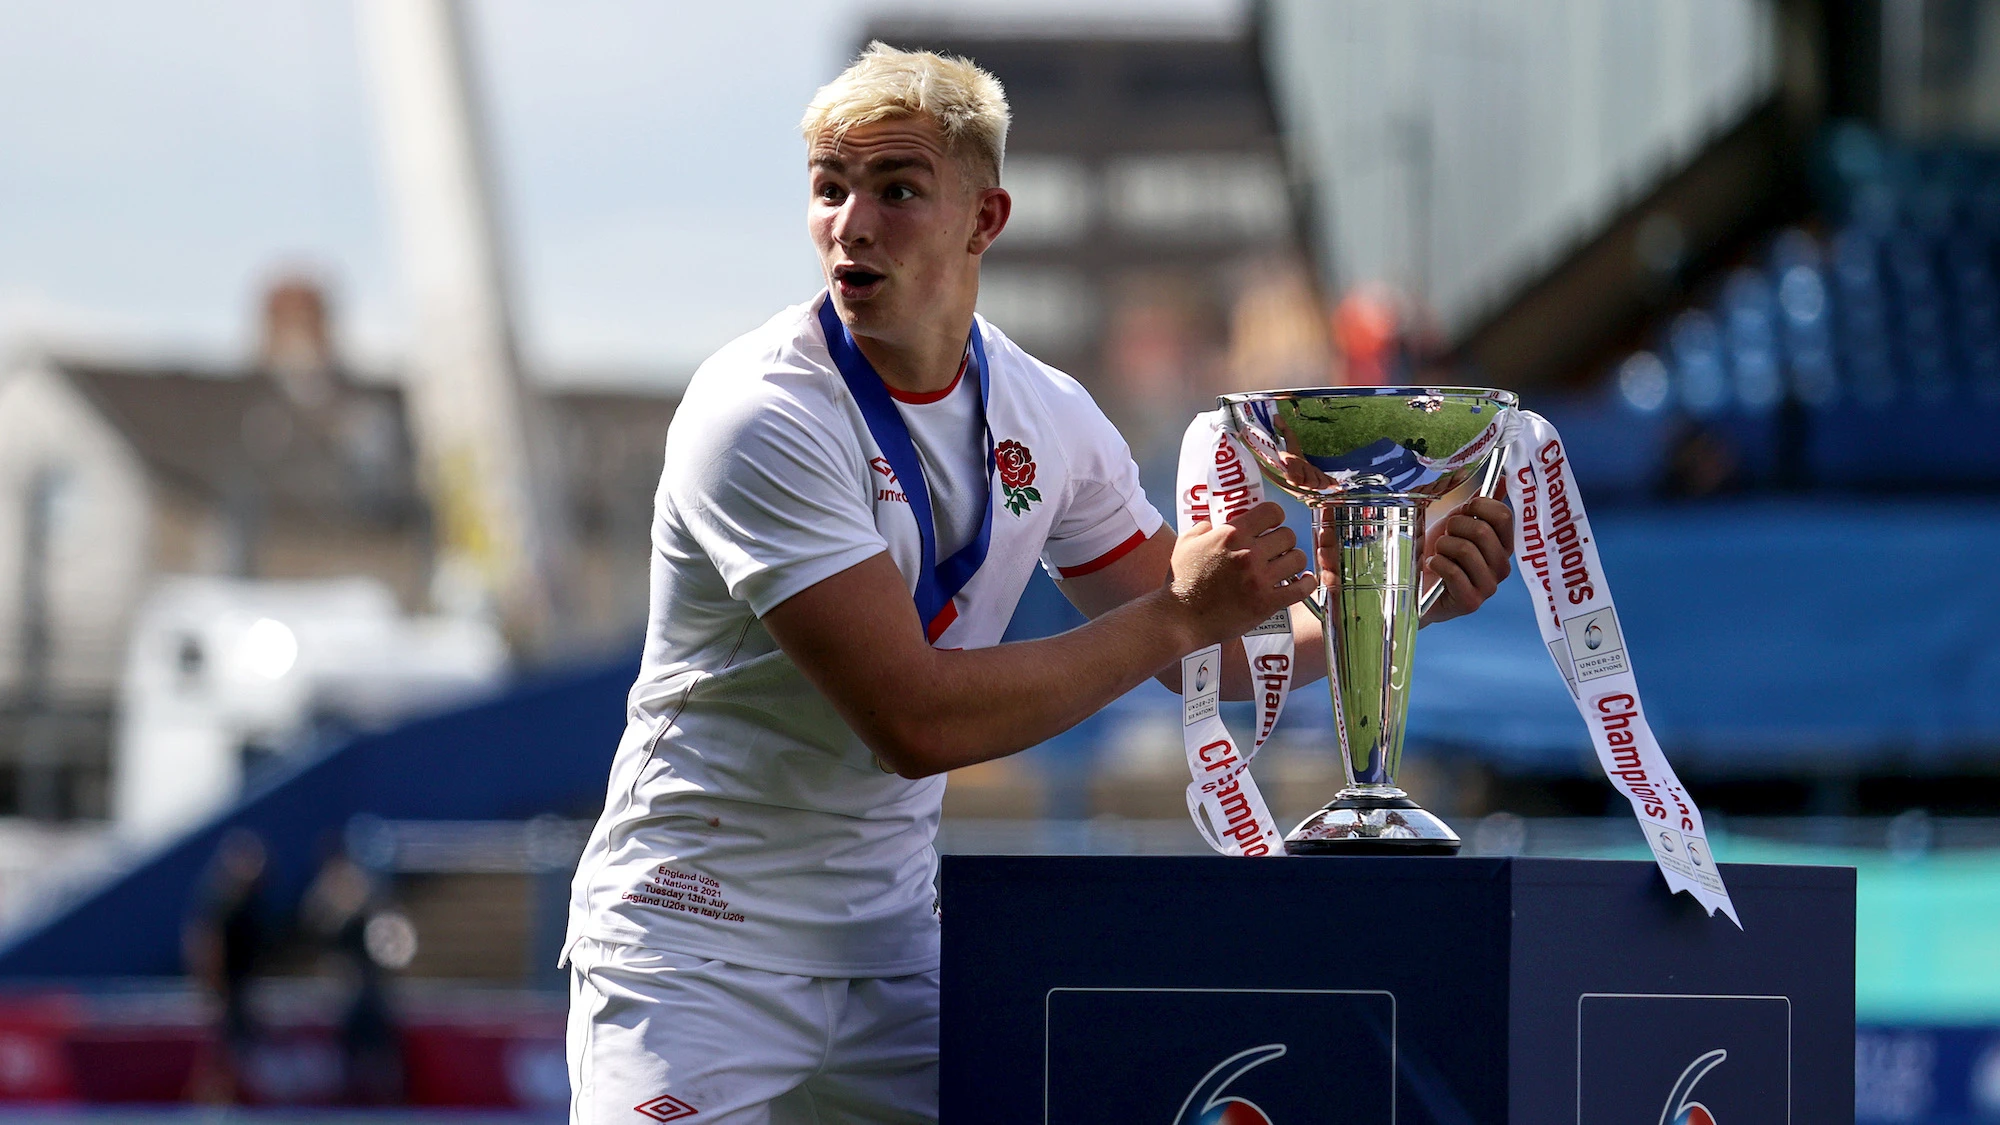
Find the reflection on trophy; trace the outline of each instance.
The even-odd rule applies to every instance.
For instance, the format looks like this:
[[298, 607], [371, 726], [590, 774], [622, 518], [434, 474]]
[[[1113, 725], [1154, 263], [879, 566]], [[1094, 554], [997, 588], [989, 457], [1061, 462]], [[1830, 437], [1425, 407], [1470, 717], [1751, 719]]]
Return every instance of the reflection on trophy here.
[[1412, 657], [1419, 619], [1443, 594], [1442, 582], [1421, 592], [1418, 566], [1428, 503], [1470, 485], [1491, 497], [1502, 480], [1501, 414], [1518, 403], [1512, 393], [1485, 389], [1356, 387], [1269, 391], [1222, 396], [1218, 401], [1229, 429], [1250, 451], [1269, 479], [1309, 507], [1321, 589], [1309, 605], [1325, 624], [1329, 677], [1347, 785], [1334, 800], [1301, 823], [1285, 840], [1290, 854], [1453, 854], [1460, 839], [1441, 819], [1423, 809], [1394, 783], [1405, 734]]

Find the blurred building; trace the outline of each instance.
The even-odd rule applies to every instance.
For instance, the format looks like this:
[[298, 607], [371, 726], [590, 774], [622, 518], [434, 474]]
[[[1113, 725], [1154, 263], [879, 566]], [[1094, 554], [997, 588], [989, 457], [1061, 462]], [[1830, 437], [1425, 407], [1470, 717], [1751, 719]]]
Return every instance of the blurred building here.
[[1328, 253], [1324, 266], [1337, 287], [1382, 280], [1409, 289], [1431, 307], [1448, 333], [1456, 334], [1489, 313], [1523, 281], [1568, 253], [1589, 233], [1758, 105], [1776, 84], [1775, 5], [1767, 0], [1621, 0], [1589, 4], [1516, 1], [1468, 6], [1444, 0], [1359, 0], [1331, 5], [1302, 0], [1280, 0], [1267, 6], [1265, 37], [1289, 146], [1311, 176], [1312, 219]]
[[1157, 440], [1176, 440], [1190, 413], [1218, 392], [1326, 381], [1332, 364], [1323, 307], [1311, 276], [1255, 44], [1239, 24], [1055, 28], [931, 19], [896, 19], [871, 24], [864, 38], [969, 57], [1003, 81], [1014, 113], [1002, 182], [1014, 199], [1013, 219], [982, 265], [980, 311], [1034, 354], [1084, 381], [1142, 454]]
[[[1738, 232], [1782, 185], [1783, 132], [1767, 112], [1784, 85], [1782, 40], [1801, 29], [1797, 5], [1770, 0], [1608, 0], [1599, 4], [1522, 0], [1467, 5], [1451, 0], [1276, 0], [1260, 7], [1260, 31], [1287, 150], [1300, 176], [1322, 284], [1337, 294], [1370, 284], [1392, 286], [1406, 296], [1440, 351], [1480, 366], [1491, 384], [1516, 388], [1552, 383], [1649, 308], [1646, 302]], [[1662, 201], [1651, 198], [1692, 171], [1699, 183]]]
[[[273, 288], [265, 301], [259, 355], [244, 365], [210, 365], [50, 353], [26, 357], [0, 373], [0, 543], [0, 656], [0, 810], [44, 817], [104, 816], [114, 700], [135, 615], [164, 575], [209, 575], [265, 582], [366, 577], [387, 588], [403, 612], [482, 613], [479, 605], [456, 604], [451, 583], [434, 581], [434, 519], [421, 483], [403, 389], [379, 374], [356, 372], [340, 361], [322, 294], [309, 284], [288, 281]], [[637, 636], [645, 608], [645, 531], [673, 398], [636, 393], [567, 389], [547, 394], [564, 496], [579, 540], [563, 644], [586, 648]]]

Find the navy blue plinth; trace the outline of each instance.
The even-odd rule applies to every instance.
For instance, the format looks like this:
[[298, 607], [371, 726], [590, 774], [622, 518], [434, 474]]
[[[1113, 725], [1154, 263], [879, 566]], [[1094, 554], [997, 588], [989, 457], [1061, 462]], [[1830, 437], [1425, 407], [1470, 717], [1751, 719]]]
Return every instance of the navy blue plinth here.
[[1724, 865], [1744, 930], [1706, 914], [1686, 895], [1671, 896], [1651, 863], [1523, 858], [950, 857], [943, 860], [942, 1124], [1387, 1125], [1498, 1123], [1652, 1125], [1661, 1121], [1720, 1125], [1853, 1122], [1855, 875], [1849, 868]]

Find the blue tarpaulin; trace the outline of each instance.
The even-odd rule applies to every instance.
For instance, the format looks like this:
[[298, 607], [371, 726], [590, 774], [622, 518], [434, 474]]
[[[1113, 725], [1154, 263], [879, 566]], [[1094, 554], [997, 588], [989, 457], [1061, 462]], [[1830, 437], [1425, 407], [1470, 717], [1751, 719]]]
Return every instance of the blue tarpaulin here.
[[[1795, 773], [1883, 766], [1918, 769], [1983, 756], [2000, 762], [2000, 586], [1988, 579], [2000, 554], [2000, 501], [1908, 502], [1860, 498], [1745, 501], [1593, 511], [1591, 515], [1651, 724], [1679, 770], [1692, 775]], [[1515, 575], [1480, 613], [1423, 630], [1417, 646], [1409, 735], [1414, 744], [1443, 745], [1509, 770], [1596, 772], [1585, 728], [1540, 639], [1527, 593]], [[1315, 685], [1294, 694], [1282, 726], [1331, 728], [1331, 708], [1324, 688]], [[1148, 684], [1114, 706], [1111, 718], [1175, 706], [1166, 690]], [[1032, 596], [1017, 627], [1033, 612], [1056, 628], [1075, 623], [1044, 602], [1061, 599], [1052, 586]]]
[[[1917, 765], [1982, 754], [2000, 760], [2000, 588], [1989, 579], [2000, 550], [2000, 506], [1989, 500], [1959, 504], [1855, 498], [1807, 502], [1769, 501], [1602, 513], [1592, 520], [1652, 727], [1681, 770], [1707, 773], [1787, 771], [1891, 760]], [[1523, 764], [1566, 765], [1588, 751], [1585, 730], [1541, 642], [1524, 587], [1514, 578], [1481, 613], [1422, 632], [1412, 693], [1412, 738], [1463, 744], [1499, 760]]]

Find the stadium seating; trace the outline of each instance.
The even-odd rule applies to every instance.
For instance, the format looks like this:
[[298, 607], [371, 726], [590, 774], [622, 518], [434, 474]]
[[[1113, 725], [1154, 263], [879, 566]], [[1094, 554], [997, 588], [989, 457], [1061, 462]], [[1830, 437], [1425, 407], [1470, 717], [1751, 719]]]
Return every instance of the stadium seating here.
[[1664, 321], [1650, 347], [1624, 358], [1602, 391], [1575, 399], [1533, 403], [1562, 428], [1597, 496], [1618, 499], [1770, 489], [1791, 490], [1973, 492], [2000, 489], [2000, 162], [2000, 155], [1959, 148], [1924, 150], [1887, 146], [1863, 128], [1845, 125], [1831, 130], [1822, 145], [1822, 221], [1777, 232], [1749, 259], [1702, 288], [1705, 299]]

